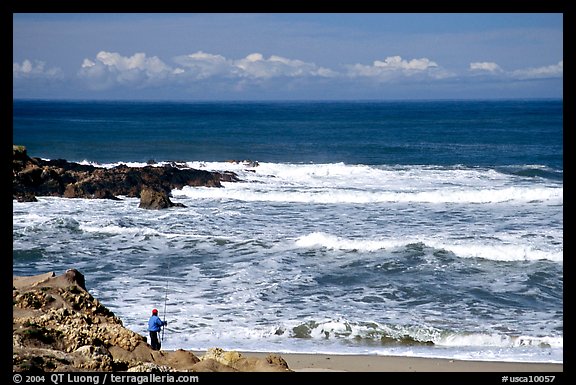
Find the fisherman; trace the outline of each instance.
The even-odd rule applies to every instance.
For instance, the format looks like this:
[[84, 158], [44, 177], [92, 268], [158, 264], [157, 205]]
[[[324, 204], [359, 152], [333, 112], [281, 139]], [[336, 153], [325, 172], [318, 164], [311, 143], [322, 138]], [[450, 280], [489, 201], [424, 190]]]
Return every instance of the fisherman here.
[[151, 346], [153, 350], [160, 350], [161, 344], [158, 338], [158, 333], [162, 327], [167, 325], [167, 321], [162, 321], [158, 316], [158, 310], [153, 308], [152, 315], [148, 322], [148, 330], [150, 335], [151, 341]]

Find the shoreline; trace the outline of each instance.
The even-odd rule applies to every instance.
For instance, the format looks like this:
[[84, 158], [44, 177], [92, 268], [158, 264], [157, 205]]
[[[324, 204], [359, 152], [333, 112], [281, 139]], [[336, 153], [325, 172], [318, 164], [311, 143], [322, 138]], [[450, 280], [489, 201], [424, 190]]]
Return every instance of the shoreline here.
[[[563, 363], [479, 361], [438, 358], [396, 356], [333, 354], [289, 353], [277, 353], [284, 359], [290, 369], [296, 372], [505, 372], [509, 373], [514, 372], [518, 373], [533, 372], [563, 372]], [[238, 351], [244, 356], [249, 357], [264, 358], [271, 352], [250, 352]], [[191, 352], [199, 356], [204, 355], [204, 351], [191, 350]]]
[[176, 371], [217, 372], [410, 372], [426, 373], [431, 372], [502, 372], [506, 374], [536, 372], [563, 373], [563, 363], [545, 363], [454, 360], [456, 359], [372, 355], [283, 353], [264, 351], [259, 352], [226, 350], [216, 347], [205, 350], [169, 350], [153, 351], [145, 337], [124, 327], [121, 320], [86, 290], [84, 275], [75, 269], [70, 269], [58, 277], [52, 272], [31, 276], [13, 276], [13, 328], [13, 371], [146, 371], [172, 369]]

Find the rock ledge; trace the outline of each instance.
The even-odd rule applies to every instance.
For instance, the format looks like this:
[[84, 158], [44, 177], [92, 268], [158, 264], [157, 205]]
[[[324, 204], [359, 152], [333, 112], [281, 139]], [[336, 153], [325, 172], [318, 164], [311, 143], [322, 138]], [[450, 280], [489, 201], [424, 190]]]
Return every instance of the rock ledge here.
[[198, 357], [193, 353], [185, 350], [167, 351], [153, 351], [146, 338], [124, 327], [121, 320], [86, 290], [84, 275], [74, 268], [57, 277], [53, 272], [27, 277], [13, 277], [13, 372], [32, 371], [45, 372], [108, 371], [161, 372], [172, 371], [211, 372], [215, 371], [250, 372], [258, 371], [291, 372], [286, 363], [279, 355], [271, 354], [264, 359], [245, 356], [235, 351], [225, 351], [219, 348], [209, 349], [204, 356]]

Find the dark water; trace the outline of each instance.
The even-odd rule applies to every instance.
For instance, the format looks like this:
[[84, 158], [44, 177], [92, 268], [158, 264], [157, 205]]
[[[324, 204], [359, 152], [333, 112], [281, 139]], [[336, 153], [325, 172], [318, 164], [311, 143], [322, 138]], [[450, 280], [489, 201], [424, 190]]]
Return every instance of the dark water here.
[[74, 161], [117, 162], [157, 160], [187, 160], [220, 161], [231, 159], [251, 159], [268, 162], [365, 164], [369, 165], [402, 164], [488, 166], [538, 164], [562, 170], [562, 101], [537, 101], [362, 102], [232, 103], [70, 102], [14, 101], [14, 142], [26, 145], [32, 155], [49, 158], [62, 158]]

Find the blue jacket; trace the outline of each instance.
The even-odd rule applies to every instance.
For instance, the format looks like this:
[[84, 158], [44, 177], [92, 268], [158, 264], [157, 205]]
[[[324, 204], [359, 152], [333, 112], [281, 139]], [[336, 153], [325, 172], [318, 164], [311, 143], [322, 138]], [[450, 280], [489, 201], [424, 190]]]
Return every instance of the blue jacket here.
[[148, 323], [148, 330], [153, 332], [157, 332], [160, 331], [161, 327], [167, 324], [166, 322], [161, 320], [158, 316], [154, 315], [152, 315], [149, 320]]

